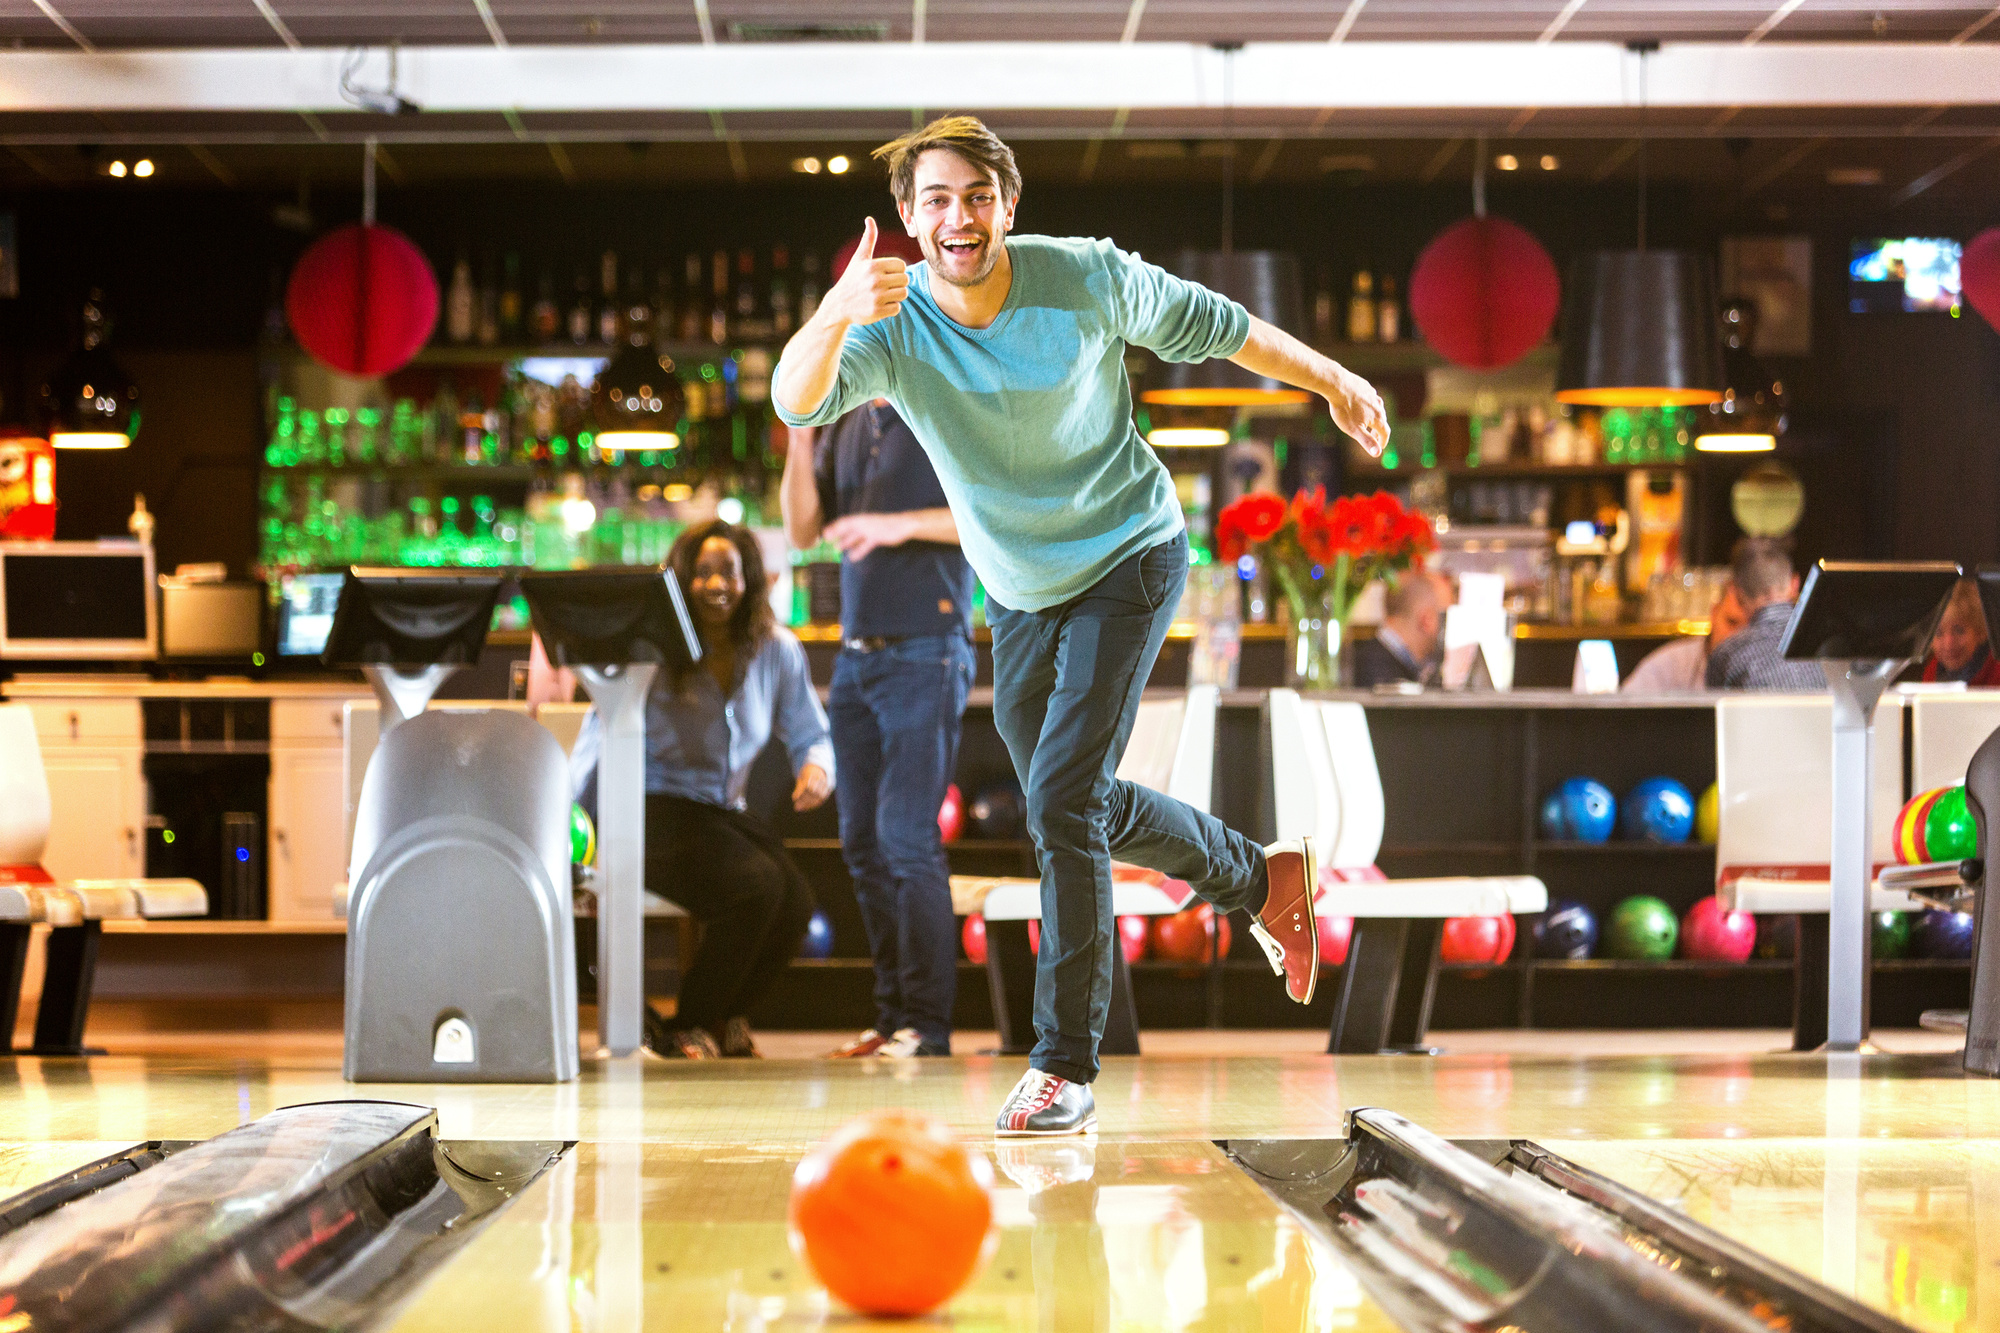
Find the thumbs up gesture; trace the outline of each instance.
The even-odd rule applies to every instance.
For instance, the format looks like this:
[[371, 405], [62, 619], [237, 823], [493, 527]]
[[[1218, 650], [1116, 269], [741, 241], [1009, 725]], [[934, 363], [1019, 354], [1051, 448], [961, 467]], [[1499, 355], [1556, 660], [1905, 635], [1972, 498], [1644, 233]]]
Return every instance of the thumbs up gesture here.
[[819, 314], [847, 326], [867, 325], [898, 314], [908, 293], [908, 267], [903, 260], [891, 257], [877, 258], [874, 253], [878, 238], [877, 222], [872, 217], [865, 219], [862, 240], [845, 270], [830, 287], [822, 301]]

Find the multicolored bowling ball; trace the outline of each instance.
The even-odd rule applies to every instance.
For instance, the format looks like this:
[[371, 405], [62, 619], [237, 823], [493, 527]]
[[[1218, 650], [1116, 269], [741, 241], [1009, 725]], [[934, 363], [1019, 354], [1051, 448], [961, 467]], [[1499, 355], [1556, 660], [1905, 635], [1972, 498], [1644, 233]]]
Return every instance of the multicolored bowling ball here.
[[1900, 959], [1910, 956], [1913, 944], [1913, 932], [1912, 913], [1897, 911], [1885, 911], [1871, 914], [1871, 946], [1874, 959]]
[[1738, 963], [1746, 961], [1753, 953], [1757, 938], [1757, 921], [1750, 913], [1727, 911], [1718, 899], [1711, 895], [1699, 899], [1682, 919], [1680, 927], [1680, 948], [1684, 957], [1693, 960]]
[[593, 819], [580, 803], [573, 803], [570, 815], [570, 839], [573, 863], [580, 865], [593, 865], [595, 861], [597, 841]]
[[1626, 840], [1666, 844], [1685, 843], [1693, 829], [1695, 816], [1694, 798], [1686, 786], [1671, 777], [1646, 778], [1631, 789], [1620, 804], [1620, 826]]
[[1572, 900], [1556, 900], [1535, 921], [1531, 928], [1534, 957], [1545, 959], [1566, 959], [1579, 960], [1591, 958], [1598, 945], [1600, 930], [1596, 916], [1587, 905]]
[[983, 965], [987, 960], [987, 945], [986, 926], [983, 915], [975, 913], [966, 917], [961, 930], [961, 944], [969, 961]]
[[1127, 964], [1137, 963], [1145, 957], [1149, 941], [1150, 929], [1147, 918], [1139, 915], [1125, 915], [1117, 918], [1117, 927], [1122, 951]]
[[1544, 799], [1540, 812], [1542, 836], [1550, 841], [1574, 841], [1601, 843], [1609, 839], [1617, 823], [1617, 800], [1608, 787], [1588, 777], [1576, 777], [1564, 781]]
[[1505, 962], [1511, 954], [1517, 931], [1516, 923], [1510, 914], [1448, 918], [1443, 924], [1440, 947], [1440, 961], [1454, 964], [1493, 965]]
[[813, 959], [825, 959], [833, 953], [834, 935], [831, 923], [823, 911], [816, 910], [809, 920], [806, 933], [799, 946], [798, 957]]
[[1698, 841], [1708, 844], [1717, 843], [1719, 835], [1719, 786], [1711, 782], [1697, 800], [1695, 818], [1695, 836]]
[[1931, 909], [1920, 914], [1913, 928], [1914, 946], [1917, 956], [1934, 959], [1968, 959], [1972, 956], [1974, 941], [1974, 916], [1970, 913]]
[[1753, 957], [1767, 960], [1791, 960], [1797, 958], [1798, 918], [1792, 915], [1764, 915], [1757, 917], [1757, 937]]
[[1675, 952], [1679, 931], [1677, 916], [1663, 900], [1649, 895], [1636, 895], [1617, 903], [1603, 929], [1602, 944], [1605, 957], [1624, 960], [1669, 960]]
[[1893, 849], [1898, 861], [1904, 864], [1964, 860], [1977, 855], [1977, 826], [1966, 803], [1965, 787], [1959, 786], [1932, 788], [1912, 798], [1897, 815], [1892, 828]]
[[962, 834], [965, 822], [965, 808], [962, 792], [954, 782], [948, 786], [938, 813], [938, 822], [942, 841], [949, 844], [957, 841]]
[[961, 1146], [945, 1123], [919, 1113], [891, 1110], [872, 1112], [848, 1123], [803, 1159], [794, 1174], [788, 1209], [788, 1231], [794, 1249], [836, 1298], [866, 1315], [920, 1316], [944, 1302], [962, 1287], [988, 1252], [992, 1221], [992, 1171], [984, 1155]]
[[1348, 960], [1355, 921], [1350, 917], [1319, 916], [1316, 920], [1316, 933], [1320, 963], [1324, 966], [1341, 966]]
[[983, 839], [1017, 839], [1025, 832], [1025, 798], [1019, 783], [1010, 778], [990, 783], [980, 789], [968, 810], [973, 829]]
[[1212, 906], [1204, 902], [1177, 913], [1155, 917], [1152, 923], [1152, 953], [1158, 960], [1192, 965], [1205, 964], [1210, 960], [1211, 940], [1215, 959], [1227, 956], [1231, 941], [1231, 927], [1226, 915], [1218, 917]]

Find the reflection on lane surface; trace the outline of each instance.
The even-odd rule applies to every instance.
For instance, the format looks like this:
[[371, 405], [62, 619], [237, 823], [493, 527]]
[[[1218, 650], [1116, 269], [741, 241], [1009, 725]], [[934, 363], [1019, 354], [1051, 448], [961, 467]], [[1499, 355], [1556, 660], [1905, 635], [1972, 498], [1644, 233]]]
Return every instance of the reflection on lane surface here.
[[1646, 1143], [1546, 1142], [1547, 1148], [1686, 1212], [1689, 1216], [1926, 1333], [1958, 1333], [2000, 1327], [2000, 1141], [1870, 1142], [1785, 1139], [1732, 1144], [1680, 1141]]
[[[881, 1324], [885, 1328], [1083, 1330], [1227, 1329], [1273, 1333], [1329, 1329], [1388, 1330], [1394, 1327], [1364, 1295], [1346, 1268], [1208, 1144], [1070, 1140], [1065, 1142], [973, 1145], [995, 1159], [998, 1246], [991, 1261], [933, 1319]], [[831, 1303], [788, 1245], [783, 1218], [796, 1151], [581, 1144], [436, 1277], [391, 1326], [400, 1333], [476, 1327], [516, 1330], [612, 1330], [637, 1305], [647, 1327], [755, 1330], [819, 1326], [873, 1327]], [[631, 1222], [618, 1219], [630, 1181], [605, 1182], [607, 1160], [638, 1171], [639, 1244], [631, 1246]], [[603, 1255], [623, 1248], [639, 1261], [606, 1267]]]

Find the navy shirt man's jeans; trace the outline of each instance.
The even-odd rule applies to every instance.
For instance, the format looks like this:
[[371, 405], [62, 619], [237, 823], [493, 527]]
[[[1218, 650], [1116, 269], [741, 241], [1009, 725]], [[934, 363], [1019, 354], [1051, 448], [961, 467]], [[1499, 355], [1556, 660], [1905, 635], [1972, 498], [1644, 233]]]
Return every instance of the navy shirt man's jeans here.
[[1111, 877], [1112, 856], [1183, 879], [1219, 912], [1262, 907], [1268, 888], [1262, 847], [1208, 814], [1114, 775], [1133, 728], [1140, 697], [1180, 601], [1187, 575], [1188, 549], [1184, 534], [1127, 558], [1089, 589], [1067, 602], [1033, 613], [986, 603], [993, 648], [995, 721], [1026, 792], [1028, 825], [1040, 863], [1042, 907], [1035, 993], [1033, 1068], [1088, 1084], [1098, 1072], [1097, 1052], [1108, 1014], [1116, 934]]
[[853, 879], [876, 970], [877, 1031], [887, 1036], [905, 1027], [917, 1030], [923, 1053], [948, 1054], [956, 986], [956, 926], [949, 885], [949, 872], [937, 817], [955, 767], [962, 715], [975, 666], [967, 637], [955, 634], [902, 639], [871, 652], [844, 649], [835, 663], [829, 705], [836, 760], [838, 810], [843, 854]]

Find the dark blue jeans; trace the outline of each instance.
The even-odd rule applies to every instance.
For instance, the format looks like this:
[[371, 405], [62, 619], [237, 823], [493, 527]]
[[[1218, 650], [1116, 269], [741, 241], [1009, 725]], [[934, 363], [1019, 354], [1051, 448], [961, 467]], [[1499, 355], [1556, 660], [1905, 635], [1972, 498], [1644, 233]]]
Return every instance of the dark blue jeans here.
[[868, 654], [844, 650], [836, 661], [828, 709], [836, 760], [836, 791], [843, 853], [853, 880], [874, 963], [877, 1030], [887, 1035], [907, 1026], [918, 1031], [925, 1053], [948, 1054], [956, 989], [957, 931], [937, 815], [955, 767], [964, 708], [974, 669], [971, 646], [961, 635], [908, 639]]
[[1035, 1068], [1077, 1082], [1093, 1082], [1108, 1010], [1116, 939], [1110, 860], [1116, 858], [1182, 879], [1220, 911], [1261, 908], [1266, 894], [1264, 857], [1258, 844], [1180, 801], [1113, 776], [1131, 734], [1141, 694], [1177, 608], [1187, 578], [1187, 540], [1181, 536], [1126, 559], [1092, 587], [1067, 603], [1036, 612], [1015, 611], [986, 601], [993, 646], [995, 720], [1026, 793], [1028, 823], [1041, 870], [1042, 909], [1034, 1008], [1037, 1042], [1030, 1060]]

